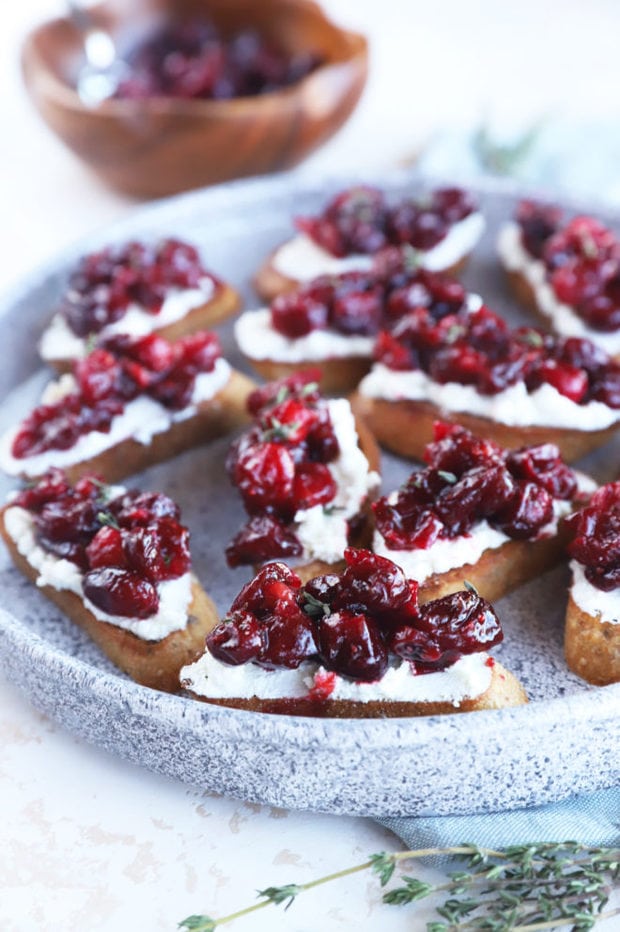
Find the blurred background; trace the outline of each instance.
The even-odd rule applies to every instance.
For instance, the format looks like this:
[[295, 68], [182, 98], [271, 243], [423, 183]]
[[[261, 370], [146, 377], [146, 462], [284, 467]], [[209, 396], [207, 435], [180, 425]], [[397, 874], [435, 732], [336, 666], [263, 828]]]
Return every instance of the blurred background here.
[[[447, 177], [463, 178], [493, 169], [547, 186], [556, 186], [591, 199], [620, 202], [620, 132], [618, 128], [620, 69], [617, 40], [620, 29], [620, 8], [615, 0], [521, 0], [517, 3], [498, 3], [493, 0], [438, 0], [432, 3], [410, 0], [324, 0], [323, 7], [339, 23], [367, 34], [370, 42], [370, 76], [360, 104], [345, 128], [296, 170], [303, 173], [330, 174], [399, 163], [419, 156], [422, 169]], [[3, 4], [0, 37], [1, 126], [0, 175], [4, 213], [11, 220], [0, 231], [2, 257], [1, 284], [5, 284], [81, 234], [131, 209], [131, 201], [105, 188], [45, 127], [23, 91], [18, 52], [27, 29], [39, 21], [66, 11], [60, 0], [26, 0]]]

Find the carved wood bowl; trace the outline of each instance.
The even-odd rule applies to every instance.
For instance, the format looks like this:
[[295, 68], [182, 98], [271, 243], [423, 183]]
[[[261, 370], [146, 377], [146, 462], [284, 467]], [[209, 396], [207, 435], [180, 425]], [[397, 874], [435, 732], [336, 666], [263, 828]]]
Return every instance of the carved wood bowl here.
[[52, 130], [110, 186], [126, 194], [144, 198], [162, 196], [247, 175], [269, 173], [294, 166], [331, 137], [351, 114], [362, 92], [367, 76], [367, 42], [363, 36], [336, 27], [311, 0], [143, 0], [122, 9], [111, 2], [93, 9], [93, 16], [114, 35], [121, 50], [130, 35], [139, 35], [144, 26], [174, 10], [175, 16], [208, 14], [225, 35], [251, 26], [290, 53], [310, 50], [318, 54], [324, 62], [291, 87], [257, 96], [223, 100], [184, 100], [176, 98], [152, 98], [140, 101], [108, 99], [95, 107], [85, 106], [75, 88], [76, 77], [83, 62], [82, 35], [68, 18], [58, 18], [40, 25], [27, 36], [21, 53], [25, 84], [41, 116]]

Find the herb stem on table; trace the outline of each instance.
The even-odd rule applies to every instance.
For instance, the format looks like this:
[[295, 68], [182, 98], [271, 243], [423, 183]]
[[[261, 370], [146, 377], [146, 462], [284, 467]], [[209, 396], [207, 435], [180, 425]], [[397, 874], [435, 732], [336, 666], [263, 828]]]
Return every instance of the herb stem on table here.
[[283, 905], [287, 910], [300, 894], [315, 887], [369, 869], [377, 876], [381, 887], [388, 886], [399, 862], [438, 856], [464, 861], [468, 869], [448, 873], [448, 882], [431, 884], [406, 875], [400, 876], [401, 885], [393, 887], [383, 894], [382, 901], [388, 905], [404, 906], [437, 894], [449, 894], [436, 911], [443, 921], [427, 922], [427, 932], [530, 932], [569, 926], [573, 932], [587, 932], [600, 920], [620, 915], [620, 908], [603, 912], [615, 884], [620, 877], [620, 848], [591, 847], [574, 842], [514, 846], [498, 851], [467, 844], [451, 847], [374, 854], [364, 863], [343, 869], [306, 883], [269, 887], [258, 891], [259, 902], [223, 917], [213, 919], [206, 915], [193, 915], [180, 922], [178, 927], [189, 932], [208, 932], [270, 905]]

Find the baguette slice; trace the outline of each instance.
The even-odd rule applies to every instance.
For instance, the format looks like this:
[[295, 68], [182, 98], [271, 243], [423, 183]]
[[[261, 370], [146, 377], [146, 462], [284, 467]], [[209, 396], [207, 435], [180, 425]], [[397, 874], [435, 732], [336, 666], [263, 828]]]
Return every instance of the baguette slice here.
[[[83, 629], [114, 664], [140, 684], [168, 692], [177, 692], [179, 671], [185, 665], [194, 661], [202, 654], [206, 635], [218, 622], [218, 613], [213, 603], [194, 577], [192, 581], [192, 600], [188, 608], [187, 627], [181, 630], [173, 632], [159, 641], [147, 641], [124, 629], [98, 619], [88, 610], [80, 597], [72, 591], [57, 589], [47, 585], [37, 588], [73, 622]], [[0, 533], [17, 568], [29, 581], [35, 584], [39, 573], [18, 550], [4, 523], [5, 507], [0, 513]]]
[[[148, 445], [131, 438], [127, 439], [86, 460], [64, 467], [64, 472], [72, 484], [84, 473], [97, 473], [106, 483], [112, 483], [164, 461], [203, 443], [232, 431], [246, 424], [249, 420], [245, 405], [247, 397], [255, 387], [254, 381], [231, 369], [231, 375], [225, 386], [210, 399], [199, 404], [194, 415], [184, 420], [173, 422], [168, 429], [154, 435]], [[36, 474], [25, 472], [20, 473], [22, 478], [30, 479], [37, 478]]]
[[568, 666], [576, 674], [593, 685], [608, 685], [620, 681], [620, 625], [603, 621], [600, 617], [591, 615], [581, 609], [569, 593], [566, 616], [565, 635], [565, 655]]
[[620, 427], [618, 422], [607, 428], [591, 431], [586, 431], [534, 425], [522, 426], [511, 426], [486, 418], [466, 413], [444, 410], [429, 402], [406, 400], [392, 401], [364, 396], [359, 392], [355, 392], [350, 399], [354, 412], [365, 421], [381, 445], [406, 458], [422, 460], [424, 449], [433, 439], [433, 423], [438, 420], [459, 424], [476, 434], [492, 440], [507, 449], [515, 449], [524, 446], [547, 442], [557, 445], [565, 461], [573, 462], [601, 446], [613, 437]]
[[283, 699], [261, 700], [256, 698], [246, 699], [210, 699], [187, 690], [187, 695], [200, 701], [247, 711], [329, 718], [389, 718], [412, 717], [467, 712], [521, 705], [527, 703], [527, 696], [520, 682], [499, 663], [494, 662], [490, 685], [485, 692], [475, 697], [465, 699], [457, 706], [449, 702], [428, 702], [424, 703], [375, 701], [361, 702], [346, 700]]
[[[239, 309], [241, 305], [241, 298], [237, 291], [225, 283], [219, 283], [216, 288], [213, 297], [203, 304], [192, 309], [182, 317], [163, 327], [154, 327], [152, 332], [172, 342], [199, 331], [212, 329], [216, 325], [224, 321]], [[47, 357], [43, 360], [61, 374], [71, 372], [75, 357], [60, 357], [56, 358]]]
[[[284, 275], [279, 271], [274, 263], [275, 256], [280, 247], [276, 247], [269, 255], [264, 263], [253, 278], [253, 286], [260, 297], [266, 302], [270, 302], [280, 294], [287, 293], [299, 288], [304, 282]], [[456, 275], [464, 269], [469, 259], [469, 254], [460, 259], [449, 267], [441, 270], [442, 274], [451, 275]]]

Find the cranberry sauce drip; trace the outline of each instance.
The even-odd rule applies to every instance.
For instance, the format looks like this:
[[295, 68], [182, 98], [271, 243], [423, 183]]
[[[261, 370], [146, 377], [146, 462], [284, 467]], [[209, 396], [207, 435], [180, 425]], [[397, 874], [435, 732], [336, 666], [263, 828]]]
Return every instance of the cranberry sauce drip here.
[[129, 490], [111, 497], [110, 490], [95, 477], [83, 477], [72, 488], [61, 470], [53, 469], [34, 485], [20, 492], [12, 504], [26, 509], [33, 517], [37, 541], [41, 547], [58, 558], [68, 560], [77, 565], [83, 575], [83, 590], [85, 597], [107, 614], [142, 619], [154, 615], [159, 607], [158, 583], [180, 577], [190, 570], [189, 532], [180, 522], [179, 507], [166, 495]]
[[458, 313], [465, 307], [467, 295], [462, 285], [446, 276], [430, 272], [418, 267], [416, 256], [409, 247], [388, 247], [377, 254], [373, 269], [369, 271], [353, 271], [334, 276], [320, 277], [292, 292], [278, 296], [271, 305], [271, 318], [274, 329], [291, 339], [302, 337], [317, 329], [331, 328], [347, 336], [355, 335], [374, 336], [381, 330], [390, 329], [406, 314], [419, 307], [425, 308], [437, 321], [448, 314]]
[[249, 396], [248, 407], [256, 422], [232, 445], [227, 460], [227, 470], [231, 480], [238, 489], [250, 519], [226, 549], [229, 566], [259, 562], [276, 557], [299, 556], [302, 552], [301, 544], [290, 526], [297, 511], [318, 506], [329, 507], [337, 492], [337, 486], [328, 465], [338, 457], [340, 451], [331, 420], [327, 403], [321, 396], [317, 387], [320, 371], [310, 370], [257, 389]]
[[[268, 563], [242, 590], [234, 602], [228, 615], [207, 637], [208, 651], [219, 660], [232, 665], [253, 662], [267, 669], [296, 668], [305, 660], [317, 661], [330, 671], [357, 681], [372, 682], [381, 679], [387, 669], [390, 653], [410, 662], [414, 673], [431, 673], [450, 666], [463, 655], [486, 650], [503, 640], [501, 627], [493, 608], [473, 591], [464, 591], [418, 606], [416, 582], [407, 580], [401, 569], [389, 560], [364, 550], [349, 548], [345, 552], [346, 568], [343, 573], [318, 576], [302, 587], [299, 577], [282, 563]], [[333, 678], [326, 678], [321, 687], [323, 699], [334, 685]]]
[[126, 404], [141, 395], [146, 395], [169, 410], [181, 410], [191, 403], [197, 374], [211, 372], [221, 353], [218, 337], [208, 332], [199, 332], [173, 344], [156, 335], [136, 338], [120, 335], [105, 339], [90, 355], [74, 364], [75, 390], [53, 404], [38, 406], [22, 423], [12, 445], [12, 455], [20, 459], [52, 450], [63, 450], [72, 448], [80, 437], [93, 431], [108, 433], [114, 418], [122, 413]]
[[222, 35], [212, 21], [204, 17], [169, 23], [127, 55], [130, 73], [120, 84], [115, 94], [119, 99], [144, 99], [154, 97], [173, 97], [185, 99], [212, 99], [221, 100], [262, 94], [292, 85], [314, 70], [323, 61], [319, 55], [309, 52], [286, 53], [269, 42], [254, 29], [246, 29], [230, 37]]
[[373, 504], [376, 526], [390, 549], [399, 550], [427, 549], [440, 539], [451, 539], [468, 534], [477, 523], [485, 521], [511, 538], [523, 540], [535, 538], [554, 517], [553, 499], [571, 500], [578, 494], [576, 475], [562, 460], [557, 446], [547, 443], [508, 452], [489, 440], [479, 438], [460, 426], [437, 422], [435, 426], [435, 441], [427, 446], [424, 459], [429, 465], [424, 469], [413, 473], [398, 492], [395, 501], [385, 496]]
[[154, 315], [158, 314], [170, 289], [197, 289], [205, 277], [216, 283], [216, 279], [204, 269], [198, 251], [194, 246], [176, 239], [167, 239], [155, 244], [129, 242], [120, 246], [112, 246], [82, 258], [71, 275], [59, 311], [65, 318], [70, 329], [79, 337], [86, 337], [123, 318], [129, 307], [134, 304]]
[[420, 369], [438, 383], [452, 382], [472, 386], [482, 395], [493, 395], [523, 381], [529, 393], [546, 383], [576, 403], [583, 404], [597, 400], [613, 408], [620, 408], [620, 365], [588, 340], [574, 337], [564, 338], [546, 335], [530, 327], [511, 329], [505, 321], [484, 305], [476, 312], [447, 315], [437, 322], [426, 308], [417, 308], [401, 319], [390, 332], [382, 331], [377, 338], [374, 354], [376, 359], [392, 369], [406, 371]]
[[319, 215], [295, 218], [296, 227], [309, 236], [320, 246], [337, 258], [353, 254], [372, 254], [389, 245], [409, 244], [417, 250], [428, 251], [445, 238], [451, 226], [477, 210], [477, 203], [469, 192], [459, 188], [439, 188], [420, 199], [402, 198], [394, 203], [389, 202], [385, 192], [368, 186], [357, 186], [343, 191], [334, 197]]
[[585, 567], [585, 576], [592, 585], [604, 591], [609, 591], [620, 587], [620, 482], [614, 482], [602, 487], [595, 492], [587, 506], [567, 519], [571, 539], [568, 548], [569, 554]]
[[620, 329], [620, 238], [602, 223], [588, 216], [578, 216], [565, 222], [560, 210], [525, 200], [518, 208], [517, 221], [520, 225], [523, 244], [531, 255], [545, 264], [548, 280], [559, 301], [568, 305], [593, 329], [604, 332], [612, 332]]

